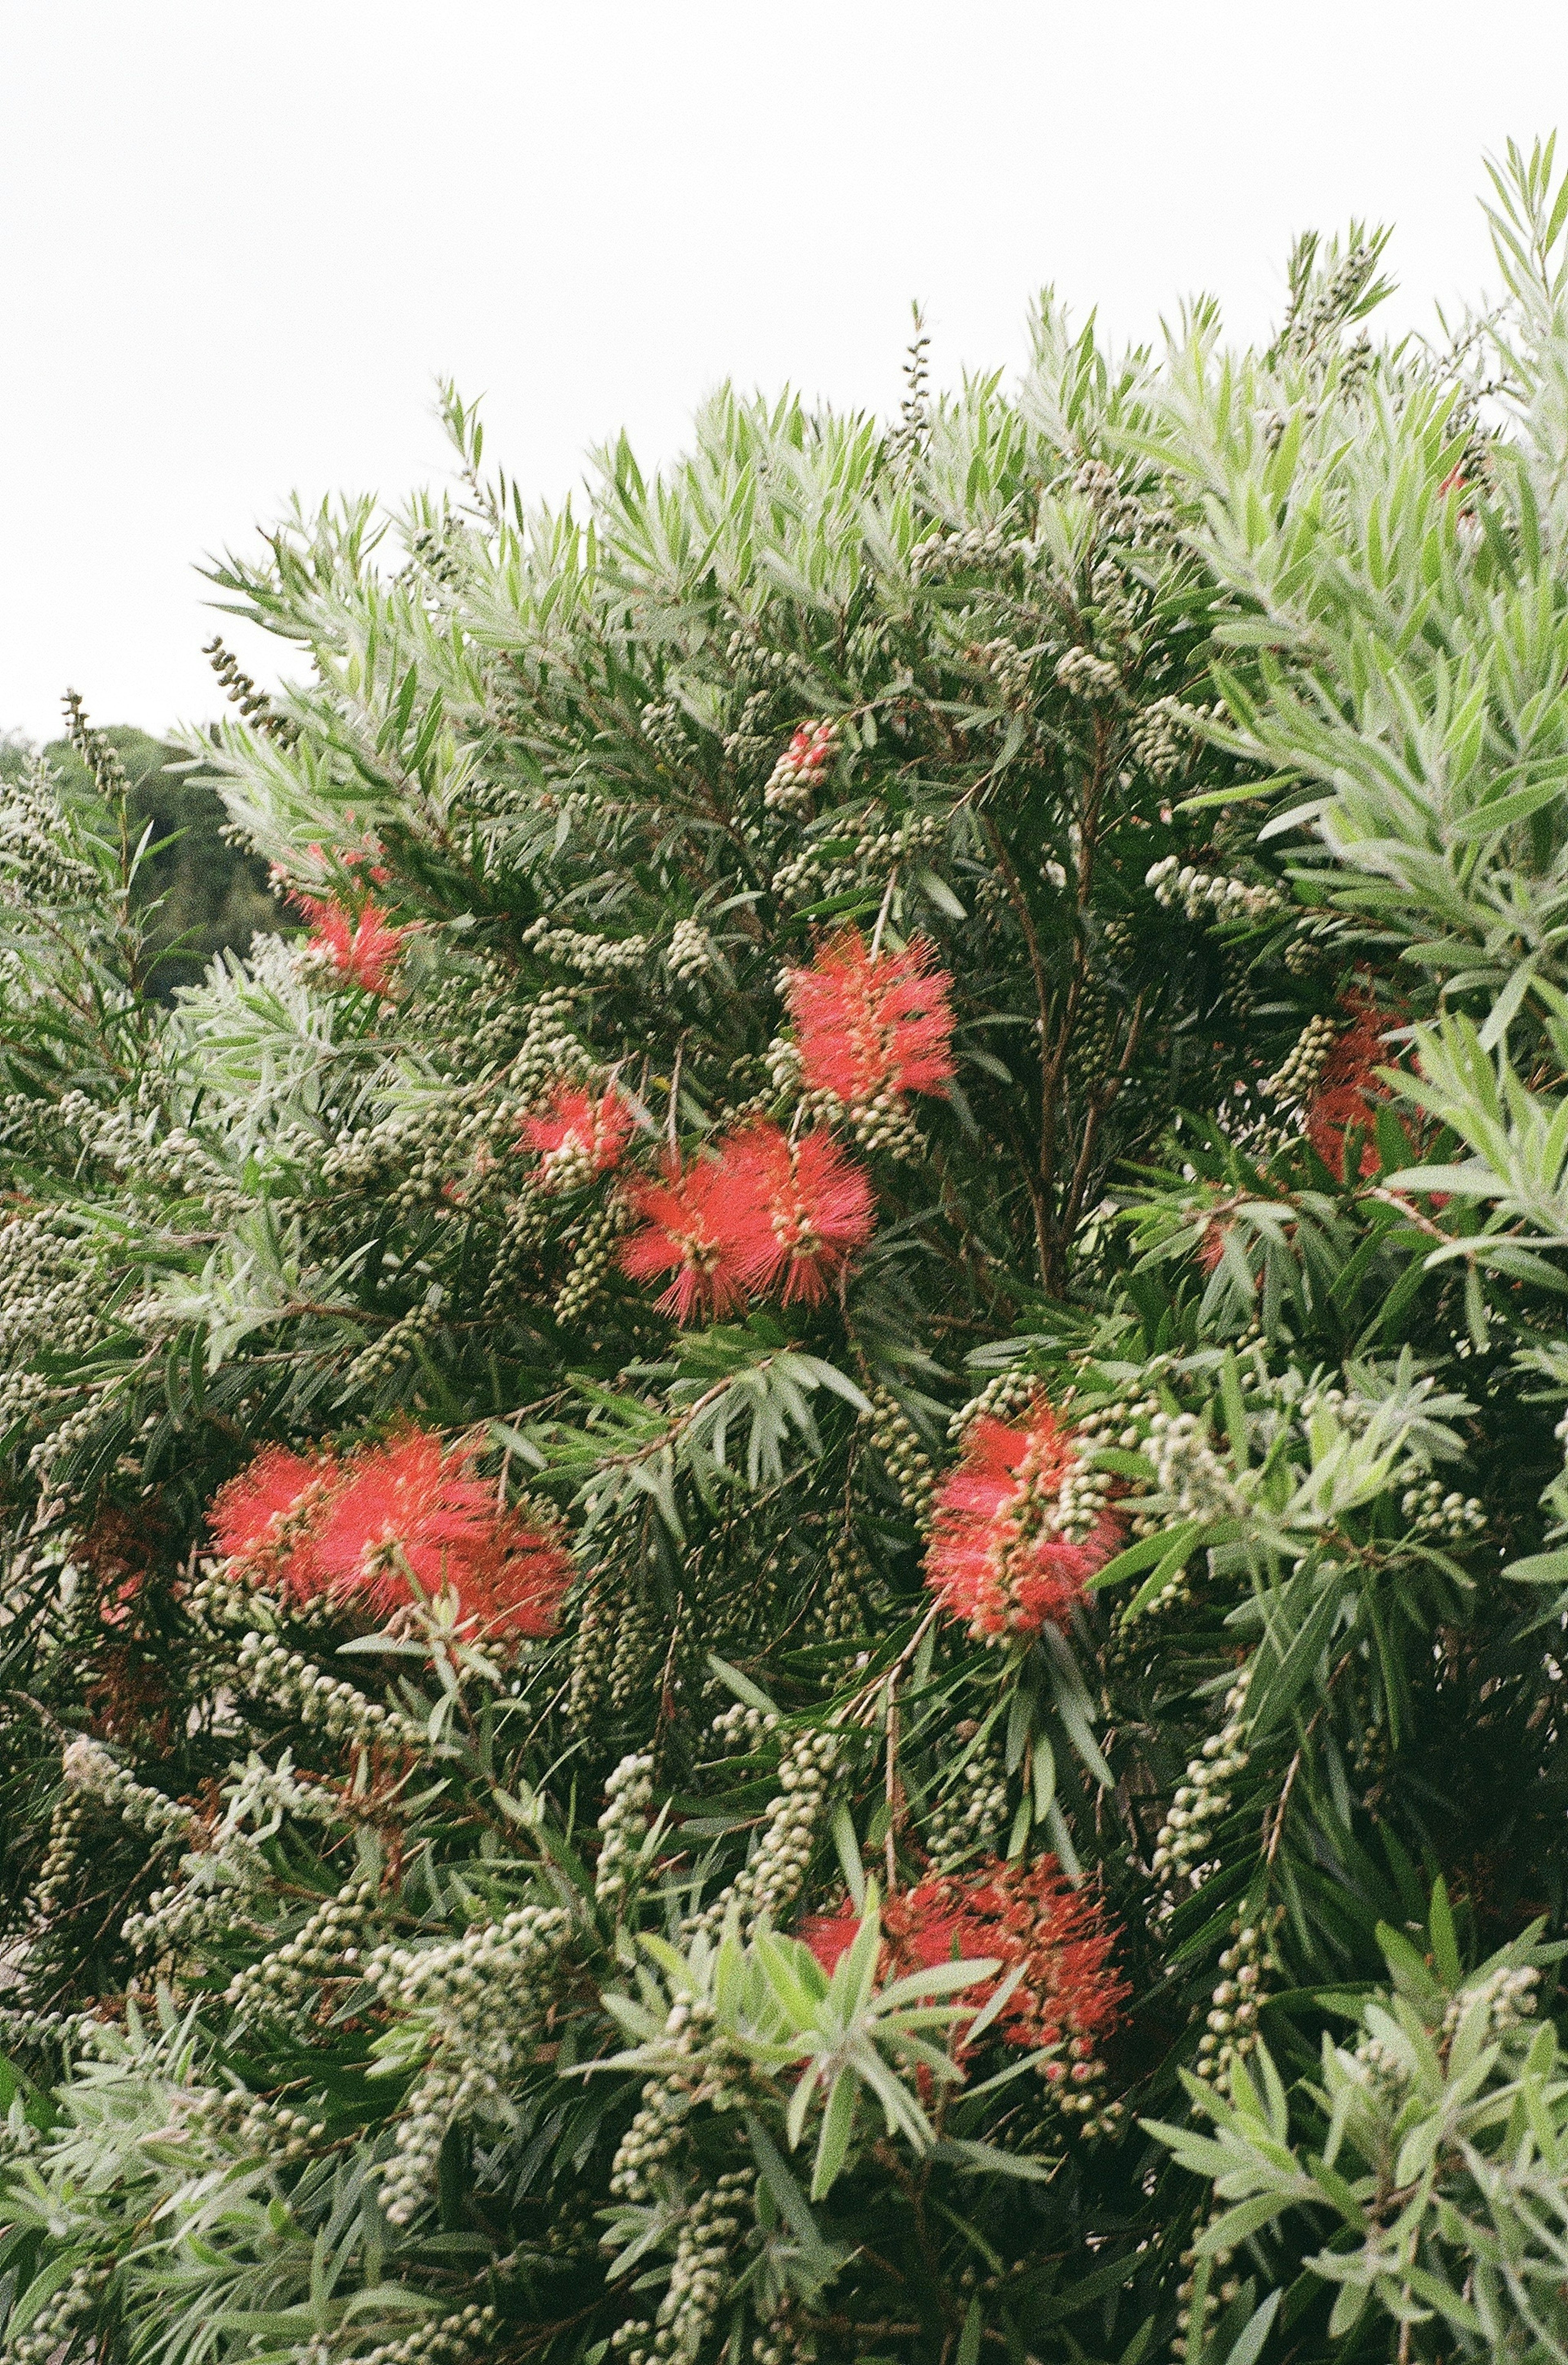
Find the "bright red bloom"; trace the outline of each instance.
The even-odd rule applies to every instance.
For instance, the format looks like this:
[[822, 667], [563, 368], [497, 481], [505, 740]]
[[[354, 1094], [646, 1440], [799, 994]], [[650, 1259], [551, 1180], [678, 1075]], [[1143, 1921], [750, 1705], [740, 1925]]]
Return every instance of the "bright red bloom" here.
[[791, 1141], [778, 1125], [763, 1120], [732, 1138], [720, 1151], [713, 1190], [721, 1234], [733, 1249], [741, 1279], [747, 1289], [780, 1295], [784, 1302], [819, 1302], [837, 1278], [852, 1251], [865, 1243], [874, 1230], [874, 1197], [868, 1176], [823, 1129]]
[[[1046, 2075], [1086, 2083], [1089, 2073], [1079, 2068], [1116, 2024], [1129, 1990], [1110, 1966], [1114, 1938], [1097, 1895], [1070, 1886], [1054, 1855], [1045, 1855], [1029, 1866], [993, 1859], [969, 1875], [931, 1878], [886, 1900], [881, 1912], [884, 1945], [879, 1973], [882, 1982], [953, 1960], [992, 1958], [1002, 1967], [964, 1993], [979, 2011], [1017, 1965], [1025, 1965], [1024, 1974], [997, 2017], [996, 2027], [1008, 2045], [1053, 2056]], [[810, 1917], [798, 1933], [829, 1973], [858, 1932], [859, 1918], [848, 1905], [834, 1915]]]
[[576, 1168], [579, 1160], [585, 1161], [589, 1174], [596, 1176], [615, 1167], [635, 1128], [635, 1116], [629, 1102], [613, 1083], [599, 1096], [561, 1079], [553, 1088], [545, 1112], [524, 1119], [521, 1135], [525, 1143], [541, 1154], [546, 1181]]
[[622, 1269], [633, 1280], [647, 1281], [670, 1272], [675, 1277], [656, 1303], [684, 1324], [698, 1314], [720, 1316], [738, 1309], [745, 1301], [745, 1283], [722, 1204], [730, 1181], [718, 1160], [703, 1158], [684, 1168], [673, 1156], [660, 1179], [641, 1179], [627, 1186], [633, 1211], [644, 1219], [644, 1228], [625, 1241], [620, 1251]]
[[556, 1612], [574, 1572], [564, 1545], [498, 1502], [495, 1488], [474, 1473], [471, 1454], [424, 1430], [409, 1429], [353, 1458], [337, 1492], [329, 1499], [313, 1539], [315, 1559], [327, 1588], [345, 1597], [363, 1598], [383, 1616], [420, 1594], [454, 1593], [462, 1617], [484, 1631], [538, 1637], [554, 1631]]
[[1360, 996], [1347, 997], [1343, 1006], [1350, 1023], [1336, 1040], [1305, 1110], [1305, 1131], [1312, 1149], [1337, 1175], [1343, 1175], [1348, 1137], [1353, 1132], [1362, 1137], [1358, 1170], [1363, 1179], [1381, 1170], [1382, 1161], [1375, 1145], [1376, 1109], [1387, 1100], [1387, 1092], [1374, 1071], [1392, 1063], [1383, 1039], [1383, 1028], [1394, 1022]]
[[786, 992], [807, 1088], [829, 1091], [847, 1105], [859, 1105], [883, 1093], [939, 1093], [955, 1070], [949, 1048], [953, 1024], [947, 973], [933, 967], [930, 947], [915, 942], [898, 953], [869, 952], [858, 930], [849, 927], [821, 948], [812, 969], [787, 972]]
[[308, 1598], [324, 1589], [326, 1580], [316, 1558], [311, 1530], [343, 1474], [330, 1453], [305, 1458], [275, 1444], [263, 1449], [246, 1468], [219, 1489], [208, 1508], [208, 1525], [218, 1552], [264, 1573], [282, 1575], [297, 1597]]
[[375, 904], [366, 902], [356, 918], [338, 902], [300, 894], [297, 898], [313, 923], [307, 948], [325, 955], [342, 978], [379, 997], [386, 995], [409, 928], [391, 925]]
[[964, 1459], [943, 1483], [936, 1495], [933, 1535], [926, 1560], [926, 1581], [953, 1614], [965, 1620], [976, 1639], [1027, 1639], [1047, 1624], [1064, 1625], [1073, 1608], [1086, 1597], [1087, 1580], [1118, 1550], [1122, 1526], [1113, 1512], [1103, 1510], [1089, 1533], [1075, 1540], [1062, 1531], [1058, 1506], [1061, 1485], [1078, 1463], [1070, 1432], [1059, 1428], [1051, 1407], [1042, 1404], [1021, 1429], [984, 1417], [975, 1423]]

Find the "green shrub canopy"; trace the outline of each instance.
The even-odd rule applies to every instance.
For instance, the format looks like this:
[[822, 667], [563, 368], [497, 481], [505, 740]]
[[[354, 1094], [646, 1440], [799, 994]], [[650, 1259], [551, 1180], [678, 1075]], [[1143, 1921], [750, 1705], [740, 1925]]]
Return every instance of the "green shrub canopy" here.
[[77, 783], [38, 760], [0, 784], [3, 1485], [11, 1528], [0, 1647], [0, 1819], [6, 1867], [0, 2264], [6, 2358], [346, 2362], [1047, 2359], [1568, 2359], [1568, 2101], [1552, 2003], [1563, 1892], [1568, 1177], [1568, 202], [1546, 147], [1495, 175], [1504, 304], [1438, 350], [1372, 340], [1383, 235], [1297, 247], [1287, 320], [1267, 353], [1234, 353], [1200, 306], [1154, 351], [1111, 356], [1043, 299], [1025, 377], [931, 396], [918, 339], [900, 423], [721, 393], [698, 418], [690, 455], [652, 478], [617, 444], [584, 511], [530, 512], [451, 391], [455, 488], [389, 519], [360, 499], [300, 512], [214, 574], [222, 603], [292, 645], [294, 685], [271, 702], [215, 647], [241, 716], [186, 752], [277, 885], [280, 929], [160, 1001], [140, 829], [115, 746], [73, 707]]

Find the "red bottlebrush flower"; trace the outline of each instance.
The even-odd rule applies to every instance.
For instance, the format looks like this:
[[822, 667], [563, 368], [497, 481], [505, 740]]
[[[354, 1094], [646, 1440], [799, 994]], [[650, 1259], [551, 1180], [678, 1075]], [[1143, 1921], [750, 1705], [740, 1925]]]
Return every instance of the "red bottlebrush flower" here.
[[1375, 1070], [1392, 1063], [1383, 1039], [1383, 1029], [1394, 1021], [1360, 996], [1347, 997], [1343, 1007], [1350, 1022], [1335, 1042], [1305, 1110], [1305, 1130], [1312, 1149], [1337, 1175], [1343, 1174], [1348, 1138], [1353, 1131], [1362, 1137], [1358, 1170], [1363, 1179], [1379, 1171], [1382, 1163], [1374, 1139], [1376, 1109], [1388, 1099]]
[[208, 1525], [218, 1552], [265, 1573], [282, 1575], [298, 1598], [310, 1598], [326, 1588], [324, 1575], [318, 1564], [310, 1531], [343, 1474], [331, 1455], [302, 1456], [280, 1446], [268, 1446], [218, 1492], [208, 1508]]
[[315, 1559], [328, 1587], [345, 1596], [364, 1597], [382, 1615], [411, 1599], [414, 1584], [427, 1597], [446, 1590], [456, 1596], [461, 1616], [482, 1630], [537, 1637], [553, 1632], [559, 1603], [571, 1580], [572, 1564], [564, 1546], [514, 1512], [498, 1508], [494, 1487], [475, 1474], [470, 1455], [427, 1431], [410, 1429], [354, 1458], [326, 1508], [313, 1540]]
[[926, 1581], [953, 1614], [965, 1620], [976, 1640], [999, 1641], [1032, 1638], [1047, 1623], [1060, 1626], [1086, 1595], [1087, 1580], [1118, 1550], [1122, 1525], [1110, 1510], [1101, 1510], [1086, 1534], [1065, 1533], [1060, 1513], [1060, 1490], [1079, 1462], [1069, 1431], [1059, 1428], [1050, 1406], [1042, 1405], [1021, 1429], [987, 1418], [976, 1422], [965, 1458], [936, 1492], [933, 1535], [926, 1560]]
[[[1046, 2076], [1083, 2085], [1097, 2072], [1080, 2069], [1116, 2024], [1130, 1988], [1115, 1975], [1111, 1960], [1114, 1938], [1097, 1895], [1070, 1886], [1054, 1855], [1045, 1855], [1029, 1866], [993, 1860], [964, 1877], [935, 1877], [887, 1900], [881, 1913], [884, 1945], [878, 1975], [884, 1981], [952, 1960], [993, 1959], [1002, 1967], [965, 1993], [979, 2012], [1016, 1966], [1025, 1973], [999, 2013], [996, 2025], [1005, 2043], [1049, 2056]], [[859, 1928], [859, 1917], [847, 1905], [834, 1915], [810, 1917], [798, 1933], [830, 1975]]]
[[953, 1023], [947, 973], [933, 967], [930, 947], [916, 943], [897, 953], [870, 953], [857, 929], [849, 928], [823, 947], [811, 969], [788, 972], [785, 989], [808, 1088], [829, 1091], [847, 1105], [862, 1104], [882, 1093], [938, 1093], [955, 1070], [949, 1048]]
[[392, 925], [375, 905], [366, 902], [355, 919], [339, 902], [303, 895], [297, 897], [313, 924], [307, 948], [324, 955], [341, 978], [376, 996], [386, 996], [409, 928]]
[[599, 1096], [563, 1080], [554, 1085], [545, 1112], [524, 1119], [521, 1136], [527, 1145], [540, 1153], [546, 1185], [576, 1179], [580, 1172], [592, 1177], [615, 1168], [635, 1127], [635, 1117], [628, 1099], [612, 1084]]
[[748, 1289], [780, 1295], [784, 1302], [819, 1302], [841, 1272], [850, 1254], [868, 1239], [874, 1228], [874, 1198], [868, 1178], [824, 1129], [806, 1134], [793, 1143], [776, 1124], [764, 1120], [732, 1138], [720, 1153], [712, 1189], [723, 1238], [732, 1245], [741, 1277]]
[[620, 1252], [622, 1270], [633, 1280], [647, 1281], [670, 1272], [674, 1278], [656, 1302], [684, 1324], [699, 1314], [720, 1316], [738, 1309], [745, 1302], [745, 1283], [721, 1202], [730, 1182], [716, 1160], [705, 1159], [685, 1167], [672, 1158], [660, 1180], [644, 1179], [628, 1185], [629, 1203], [646, 1227], [624, 1242]]

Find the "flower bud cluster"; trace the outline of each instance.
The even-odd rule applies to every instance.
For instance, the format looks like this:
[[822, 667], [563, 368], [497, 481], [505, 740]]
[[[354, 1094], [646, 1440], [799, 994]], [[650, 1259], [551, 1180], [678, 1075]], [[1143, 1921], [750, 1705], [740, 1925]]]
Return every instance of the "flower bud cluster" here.
[[230, 1980], [223, 2001], [244, 2019], [287, 2019], [316, 2003], [323, 1979], [358, 1976], [366, 1926], [377, 1909], [378, 1885], [374, 1879], [357, 1877], [343, 1884], [334, 1897], [316, 1909], [295, 1935], [242, 1967]]
[[1012, 537], [999, 521], [987, 527], [973, 527], [964, 530], [938, 531], [913, 546], [908, 556], [912, 582], [945, 579], [948, 575], [1009, 563], [1028, 552], [1029, 545]]
[[1229, 2304], [1240, 2292], [1239, 2280], [1226, 2273], [1234, 2259], [1234, 2252], [1226, 2247], [1211, 2253], [1211, 2278], [1202, 2303], [1200, 2324], [1194, 2328], [1195, 2273], [1198, 2253], [1195, 2244], [1183, 2249], [1179, 2258], [1185, 2275], [1178, 2287], [1177, 2331], [1171, 2342], [1172, 2358], [1182, 2361], [1191, 2355], [1207, 2357], [1212, 2324], [1222, 2307]]
[[62, 1772], [67, 1787], [95, 1799], [155, 1843], [166, 1846], [176, 1844], [191, 1833], [195, 1820], [190, 1810], [158, 1790], [138, 1782], [99, 1743], [79, 1734], [67, 1744], [62, 1756]]
[[297, 2166], [324, 2143], [327, 2134], [326, 2122], [284, 2103], [239, 2088], [223, 2091], [208, 2090], [187, 2116], [194, 2132], [280, 2168]]
[[95, 869], [66, 851], [66, 825], [51, 768], [40, 757], [27, 760], [16, 780], [0, 780], [0, 900], [18, 908], [67, 907], [98, 900], [103, 890]]
[[73, 2057], [111, 2057], [123, 2042], [120, 2030], [88, 2012], [72, 2012], [57, 2010], [35, 2010], [0, 2004], [0, 2046], [8, 2052], [45, 2048], [55, 2050], [68, 2060]]
[[648, 1829], [648, 1811], [654, 1793], [654, 1760], [650, 1754], [633, 1754], [622, 1757], [605, 1784], [608, 1802], [598, 1821], [601, 1844], [596, 1869], [595, 1895], [597, 1902], [620, 1906], [626, 1896], [633, 1863]]
[[643, 737], [666, 768], [673, 768], [689, 761], [693, 751], [681, 720], [682, 710], [675, 699], [644, 703], [638, 721]]
[[323, 1729], [330, 1738], [344, 1738], [362, 1749], [379, 1742], [422, 1749], [428, 1737], [421, 1722], [371, 1700], [346, 1681], [331, 1678], [297, 1651], [289, 1651], [279, 1639], [252, 1631], [243, 1637], [236, 1660], [236, 1676], [249, 1696], [263, 1698], [310, 1726]]
[[776, 1712], [761, 1710], [747, 1703], [737, 1701], [730, 1708], [717, 1714], [712, 1720], [711, 1729], [725, 1751], [753, 1751], [767, 1734], [778, 1729], [778, 1718]]
[[586, 978], [602, 980], [627, 975], [638, 970], [647, 959], [649, 948], [648, 939], [638, 933], [618, 939], [566, 926], [553, 926], [543, 915], [523, 931], [522, 940], [540, 959], [570, 968]]
[[422, 1303], [409, 1310], [355, 1357], [343, 1375], [344, 1390], [358, 1391], [373, 1388], [394, 1377], [417, 1357], [419, 1349], [440, 1327], [442, 1292], [436, 1283]]
[[1014, 712], [1023, 711], [1030, 702], [1033, 684], [1033, 656], [1011, 640], [1002, 638], [970, 645], [965, 652], [967, 658], [988, 673], [995, 682], [1004, 709]]
[[615, 1273], [615, 1245], [631, 1223], [631, 1213], [622, 1192], [610, 1190], [602, 1205], [588, 1214], [579, 1227], [572, 1261], [556, 1295], [553, 1311], [557, 1322], [565, 1326], [580, 1320], [601, 1295], [605, 1285]]
[[867, 1587], [870, 1574], [862, 1550], [851, 1532], [836, 1531], [828, 1544], [827, 1558], [828, 1579], [820, 1601], [823, 1639], [841, 1642], [858, 1632], [863, 1625]]
[[734, 729], [723, 734], [721, 742], [725, 757], [742, 770], [749, 771], [767, 753], [774, 736], [768, 727], [768, 718], [776, 695], [770, 685], [750, 691], [745, 700]]
[[368, 2349], [346, 2358], [334, 2359], [324, 2347], [319, 2356], [312, 2356], [312, 2343], [299, 2352], [300, 2365], [467, 2365], [467, 2360], [494, 2351], [498, 2312], [493, 2304], [475, 2302], [438, 2318], [428, 2320], [396, 2338], [380, 2341]]
[[[886, 880], [896, 868], [913, 856], [928, 856], [943, 845], [946, 831], [946, 817], [938, 813], [910, 814], [894, 825], [875, 826], [875, 809], [834, 817], [831, 835], [810, 843], [774, 873], [770, 881], [773, 892], [784, 905], [799, 900], [819, 900], [869, 889]], [[846, 839], [854, 850], [846, 857], [841, 850]], [[837, 854], [828, 852], [830, 846], [841, 849]]]
[[747, 2169], [722, 2173], [690, 2202], [678, 2226], [668, 2283], [653, 2325], [642, 2320], [623, 2326], [611, 2337], [611, 2352], [630, 2365], [693, 2365], [711, 2330], [734, 2278], [730, 2261], [743, 2230], [753, 2215], [748, 2203], [756, 2171]]
[[247, 1205], [247, 1196], [227, 1167], [187, 1130], [177, 1126], [160, 1131], [160, 1113], [151, 1108], [142, 1112], [125, 1106], [103, 1110], [84, 1093], [76, 1090], [63, 1096], [58, 1109], [62, 1121], [74, 1127], [90, 1155], [140, 1184], [184, 1196], [201, 1196], [219, 1216], [232, 1216]]
[[1517, 2029], [1536, 2013], [1540, 1973], [1534, 1966], [1499, 1967], [1484, 1979], [1461, 1990], [1448, 2004], [1442, 2024], [1442, 2038], [1451, 2040], [1462, 2020], [1478, 2001], [1486, 2007], [1490, 2034], [1498, 2038]]
[[1210, 2080], [1225, 2080], [1233, 2066], [1255, 2049], [1258, 2042], [1258, 2017], [1271, 1975], [1277, 1975], [1281, 1967], [1273, 1951], [1273, 1939], [1284, 1916], [1281, 1908], [1247, 1922], [1238, 1919], [1231, 1923], [1231, 1944], [1218, 1957], [1221, 1978], [1213, 1990], [1195, 2066], [1198, 2076]]
[[882, 1459], [888, 1475], [903, 1506], [921, 1530], [928, 1523], [936, 1481], [935, 1468], [915, 1428], [890, 1391], [880, 1385], [872, 1393], [871, 1443]]
[[106, 2262], [78, 2267], [34, 2315], [24, 2329], [7, 2332], [3, 2348], [6, 2365], [50, 2365], [50, 2360], [64, 2355], [79, 2336], [86, 2332], [97, 2312], [111, 2269]]
[[1300, 1104], [1309, 1099], [1316, 1091], [1336, 1039], [1337, 1030], [1333, 1020], [1322, 1013], [1311, 1015], [1282, 1065], [1260, 1087], [1265, 1095], [1286, 1104]]
[[715, 948], [708, 932], [696, 918], [681, 918], [675, 924], [666, 948], [666, 964], [671, 977], [679, 983], [689, 984], [710, 973], [716, 965]]
[[297, 723], [275, 711], [270, 695], [259, 688], [218, 634], [202, 648], [230, 701], [237, 705], [243, 721], [284, 748], [295, 745], [300, 734]]
[[49, 1841], [33, 1890], [31, 1903], [37, 1917], [46, 1923], [64, 1906], [71, 1893], [85, 1835], [92, 1819], [91, 1807], [79, 1790], [58, 1799], [51, 1812]]
[[497, 1922], [474, 1925], [455, 1940], [424, 1949], [381, 1946], [365, 1960], [364, 1975], [395, 2016], [417, 2016], [429, 2031], [432, 2052], [407, 2100], [381, 2189], [382, 2210], [393, 2225], [407, 2225], [424, 2202], [431, 2188], [446, 2132], [461, 2118], [477, 2113], [507, 2120], [512, 2108], [509, 2088], [531, 2057], [553, 1995], [562, 1951], [570, 1934], [570, 1918], [563, 1909], [531, 1904], [515, 1909]]
[[806, 722], [794, 734], [776, 763], [762, 793], [765, 809], [801, 818], [808, 818], [812, 809], [813, 795], [835, 757], [841, 738], [840, 725], [834, 721]]
[[1041, 1388], [1037, 1377], [1025, 1370], [1017, 1369], [998, 1373], [975, 1395], [950, 1417], [947, 1432], [950, 1444], [961, 1451], [975, 1422], [985, 1416], [1004, 1423], [1031, 1408]]
[[567, 1024], [577, 1000], [571, 988], [555, 988], [539, 994], [529, 1008], [523, 1041], [506, 1071], [509, 1088], [531, 1104], [538, 1094], [548, 1093], [562, 1078], [581, 1074], [593, 1065], [583, 1046]]
[[1255, 921], [1284, 906], [1279, 891], [1183, 864], [1172, 854], [1153, 864], [1146, 873], [1145, 884], [1154, 890], [1157, 902], [1164, 908], [1182, 907], [1189, 920], [1211, 919], [1223, 924], [1241, 920]]
[[1440, 1480], [1435, 1477], [1406, 1490], [1401, 1499], [1401, 1511], [1412, 1535], [1460, 1544], [1467, 1543], [1484, 1533], [1489, 1520], [1485, 1508], [1479, 1498], [1463, 1496], [1456, 1489], [1445, 1492]]
[[736, 1909], [743, 1934], [761, 1917], [777, 1924], [796, 1900], [803, 1885], [827, 1797], [829, 1781], [842, 1756], [842, 1742], [832, 1732], [804, 1731], [794, 1735], [782, 1754], [778, 1775], [778, 1793], [767, 1802], [765, 1822], [752, 1856], [727, 1889], [704, 1911], [683, 1925], [683, 1939], [702, 1932], [716, 1935], [731, 1911]]
[[1127, 732], [1127, 750], [1130, 760], [1158, 786], [1166, 786], [1182, 768], [1190, 753], [1192, 730], [1202, 719], [1197, 712], [1169, 697], [1155, 701], [1136, 716]]
[[950, 1874], [980, 1849], [991, 1854], [1008, 1819], [1009, 1793], [1004, 1765], [999, 1754], [982, 1753], [971, 1755], [962, 1765], [957, 1782], [932, 1809], [926, 1826], [927, 1849], [933, 1869], [939, 1874]]
[[1166, 1520], [1209, 1519], [1247, 1516], [1251, 1507], [1236, 1484], [1226, 1463], [1210, 1444], [1204, 1422], [1193, 1413], [1168, 1414], [1160, 1410], [1150, 1418], [1144, 1450], [1154, 1465], [1156, 1490], [1170, 1501]]
[[1054, 668], [1055, 682], [1069, 695], [1088, 702], [1104, 701], [1118, 697], [1123, 682], [1118, 666], [1088, 648], [1074, 645], [1062, 653]]
[[1181, 1884], [1195, 1891], [1215, 1867], [1205, 1859], [1215, 1827], [1231, 1805], [1231, 1783], [1247, 1766], [1245, 1707], [1248, 1679], [1245, 1673], [1226, 1696], [1226, 1721], [1220, 1732], [1206, 1738], [1198, 1755], [1189, 1762], [1156, 1841], [1150, 1869], [1164, 1879], [1168, 1910], [1173, 1910]]
[[621, 2140], [611, 2162], [608, 2189], [612, 2198], [645, 2203], [654, 2198], [655, 2186], [679, 2149], [692, 2102], [689, 2088], [659, 2078], [648, 2080], [642, 2089], [641, 2105]]
[[[196, 1859], [207, 1879], [156, 1889], [150, 1894], [145, 1911], [129, 1913], [121, 1924], [120, 1939], [138, 1958], [156, 1957], [164, 1964], [189, 1957], [204, 1939], [216, 1934], [231, 1938], [244, 1931], [260, 1937], [265, 1926], [246, 1917], [240, 1909], [237, 1889], [252, 1884], [258, 1866], [246, 1867], [237, 1860], [240, 1852], [231, 1843], [230, 1847]], [[219, 1876], [226, 1870], [233, 1875], [227, 1884]]]

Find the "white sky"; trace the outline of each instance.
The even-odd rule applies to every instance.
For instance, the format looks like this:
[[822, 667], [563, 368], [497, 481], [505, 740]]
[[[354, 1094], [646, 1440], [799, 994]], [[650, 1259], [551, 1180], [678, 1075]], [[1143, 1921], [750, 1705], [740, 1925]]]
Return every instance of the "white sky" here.
[[214, 627], [196, 567], [204, 554], [242, 543], [291, 490], [378, 489], [391, 499], [443, 469], [430, 399], [438, 373], [485, 397], [489, 452], [531, 491], [557, 496], [578, 477], [583, 450], [624, 424], [645, 459], [677, 449], [691, 406], [722, 376], [893, 409], [912, 297], [926, 305], [935, 375], [1021, 359], [1025, 300], [1047, 279], [1123, 337], [1147, 332], [1181, 295], [1212, 288], [1238, 336], [1275, 317], [1291, 234], [1361, 215], [1394, 221], [1404, 319], [1481, 287], [1490, 267], [1477, 204], [1483, 153], [1568, 119], [1566, 0], [0, 0], [0, 725], [52, 736], [68, 683], [101, 722], [202, 720], [220, 703], [198, 649]]

